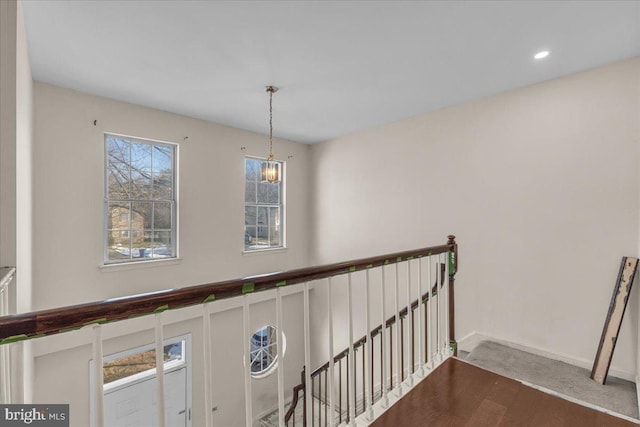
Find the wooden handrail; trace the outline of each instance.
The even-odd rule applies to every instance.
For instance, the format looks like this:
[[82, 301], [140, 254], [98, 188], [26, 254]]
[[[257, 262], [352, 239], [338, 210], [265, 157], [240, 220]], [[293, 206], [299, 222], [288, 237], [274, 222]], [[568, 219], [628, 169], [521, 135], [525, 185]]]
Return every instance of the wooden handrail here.
[[409, 260], [426, 256], [454, 251], [456, 247], [454, 236], [449, 236], [449, 241], [445, 244], [333, 264], [303, 268], [267, 275], [244, 278], [163, 291], [153, 293], [112, 299], [64, 307], [0, 317], [0, 345], [12, 342], [70, 331], [91, 324], [113, 322], [156, 313], [169, 309], [177, 309], [223, 299], [233, 298], [244, 294], [274, 289], [281, 286], [288, 286]]

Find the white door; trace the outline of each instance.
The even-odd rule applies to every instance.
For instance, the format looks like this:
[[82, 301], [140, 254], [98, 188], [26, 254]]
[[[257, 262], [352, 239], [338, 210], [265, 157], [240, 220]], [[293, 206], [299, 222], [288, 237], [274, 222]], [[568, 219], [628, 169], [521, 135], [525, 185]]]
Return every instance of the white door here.
[[[105, 392], [104, 402], [105, 408], [105, 426], [110, 427], [152, 427], [157, 426], [156, 406], [156, 378], [155, 376], [134, 382], [118, 388]], [[167, 427], [188, 427], [187, 388], [186, 366], [181, 368], [165, 373], [165, 414]]]

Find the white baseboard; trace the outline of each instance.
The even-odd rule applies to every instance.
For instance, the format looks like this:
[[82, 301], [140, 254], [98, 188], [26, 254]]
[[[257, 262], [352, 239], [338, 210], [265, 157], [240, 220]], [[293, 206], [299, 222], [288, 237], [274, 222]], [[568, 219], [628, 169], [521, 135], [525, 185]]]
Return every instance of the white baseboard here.
[[[593, 361], [588, 360], [565, 354], [554, 352], [539, 347], [518, 343], [497, 337], [485, 333], [477, 332], [473, 332], [458, 340], [458, 349], [463, 351], [470, 352], [482, 341], [491, 341], [505, 346], [537, 355], [564, 362], [572, 365], [591, 370], [593, 365]], [[608, 374], [618, 378], [634, 382], [636, 381], [636, 374], [611, 367]]]

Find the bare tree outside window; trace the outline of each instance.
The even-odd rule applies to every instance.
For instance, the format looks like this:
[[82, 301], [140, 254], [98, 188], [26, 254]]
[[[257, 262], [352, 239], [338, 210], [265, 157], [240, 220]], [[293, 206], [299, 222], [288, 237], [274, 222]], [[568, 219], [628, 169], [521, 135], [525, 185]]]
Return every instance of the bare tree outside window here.
[[176, 218], [175, 159], [176, 145], [114, 135], [105, 134], [105, 213], [106, 217], [105, 264], [139, 261], [153, 259], [176, 257]]

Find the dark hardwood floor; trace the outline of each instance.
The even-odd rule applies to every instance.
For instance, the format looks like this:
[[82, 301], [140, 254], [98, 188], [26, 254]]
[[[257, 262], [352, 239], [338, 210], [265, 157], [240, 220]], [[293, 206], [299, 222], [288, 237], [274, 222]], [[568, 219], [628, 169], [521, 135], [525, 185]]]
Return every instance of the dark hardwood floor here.
[[636, 424], [556, 397], [524, 385], [519, 382], [493, 373], [456, 359], [451, 358], [446, 361], [386, 412], [371, 425], [377, 427], [457, 426], [476, 427], [492, 427], [529, 426], [552, 427], [558, 426], [599, 427], [636, 426]]

